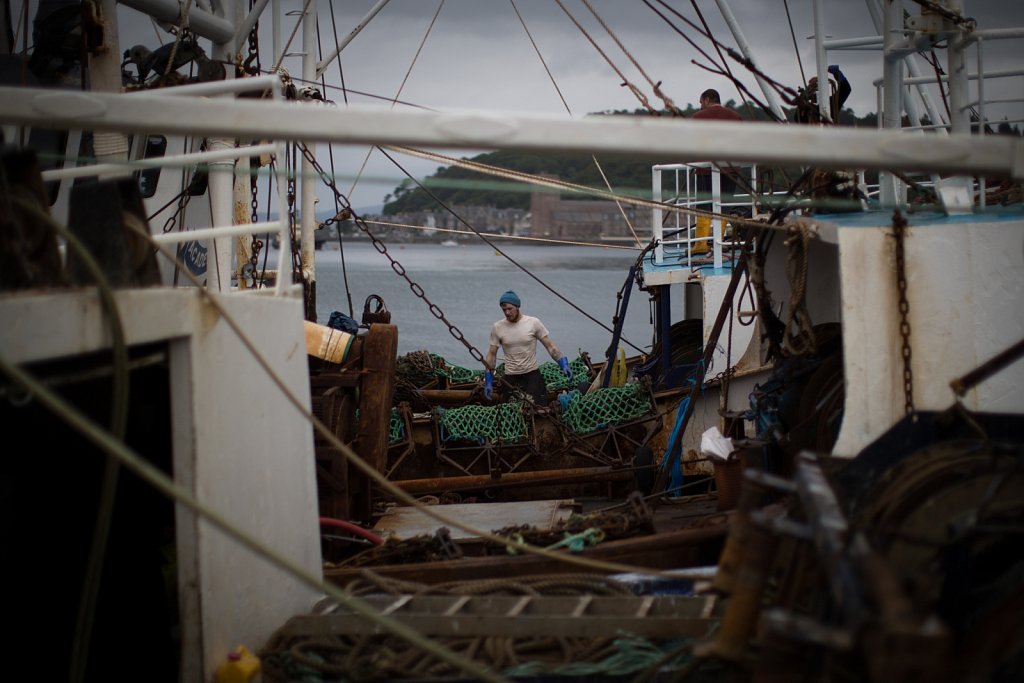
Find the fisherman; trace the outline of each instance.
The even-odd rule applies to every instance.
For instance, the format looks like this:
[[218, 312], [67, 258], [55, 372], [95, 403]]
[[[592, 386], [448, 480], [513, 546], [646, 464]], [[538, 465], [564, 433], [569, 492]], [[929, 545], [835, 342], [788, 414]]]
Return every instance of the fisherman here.
[[490, 332], [488, 353], [486, 359], [486, 367], [484, 395], [490, 401], [493, 393], [493, 375], [499, 344], [503, 350], [505, 361], [505, 379], [515, 387], [521, 389], [539, 406], [546, 405], [547, 390], [536, 358], [536, 345], [538, 341], [546, 348], [552, 359], [556, 361], [565, 375], [570, 378], [573, 374], [568, 361], [550, 337], [547, 329], [538, 318], [522, 314], [520, 297], [510, 289], [500, 296], [499, 302], [504, 318], [495, 322]]
[[[706, 89], [700, 96], [699, 101], [700, 109], [692, 115], [692, 119], [698, 119], [728, 121], [744, 121], [739, 113], [721, 104], [720, 95], [716, 89]], [[710, 194], [712, 189], [711, 176], [711, 170], [707, 168], [697, 168], [696, 173], [696, 189], [698, 193]], [[723, 194], [734, 194], [736, 190], [736, 183], [732, 175], [735, 171], [723, 167], [721, 175], [721, 190]]]
[[[837, 123], [843, 107], [852, 92], [852, 86], [837, 64], [827, 66], [829, 90], [830, 90], [829, 110], [833, 123]], [[804, 96], [798, 104], [797, 111], [797, 121], [805, 123], [818, 123], [820, 118], [817, 99], [818, 83], [817, 77], [812, 77], [808, 82]], [[806, 105], [802, 108], [800, 104]]]

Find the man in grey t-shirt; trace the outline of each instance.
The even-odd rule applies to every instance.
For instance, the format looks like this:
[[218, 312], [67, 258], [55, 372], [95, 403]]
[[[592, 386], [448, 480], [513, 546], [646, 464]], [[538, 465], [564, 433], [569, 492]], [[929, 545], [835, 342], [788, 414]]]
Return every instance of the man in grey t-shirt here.
[[536, 345], [538, 341], [546, 348], [552, 359], [556, 360], [567, 377], [573, 377], [568, 361], [550, 337], [547, 329], [538, 318], [520, 313], [521, 300], [514, 291], [509, 290], [501, 295], [499, 303], [505, 318], [494, 323], [490, 332], [488, 353], [486, 358], [485, 395], [488, 400], [492, 398], [493, 384], [493, 375], [499, 344], [503, 350], [505, 358], [505, 379], [514, 386], [523, 390], [538, 405], [545, 405], [547, 396], [546, 388], [536, 356]]

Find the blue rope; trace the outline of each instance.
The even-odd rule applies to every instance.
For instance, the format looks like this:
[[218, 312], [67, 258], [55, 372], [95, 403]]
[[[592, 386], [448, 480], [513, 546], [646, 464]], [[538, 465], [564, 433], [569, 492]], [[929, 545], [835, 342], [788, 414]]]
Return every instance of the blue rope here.
[[677, 418], [672, 432], [669, 438], [666, 450], [662, 460], [662, 468], [667, 469], [671, 463], [669, 488], [674, 490], [673, 496], [679, 496], [678, 487], [682, 486], [684, 479], [681, 466], [682, 457], [674, 458], [670, 456], [675, 449], [677, 442], [680, 438], [684, 420], [691, 397], [687, 396], [681, 401], [677, 410]]

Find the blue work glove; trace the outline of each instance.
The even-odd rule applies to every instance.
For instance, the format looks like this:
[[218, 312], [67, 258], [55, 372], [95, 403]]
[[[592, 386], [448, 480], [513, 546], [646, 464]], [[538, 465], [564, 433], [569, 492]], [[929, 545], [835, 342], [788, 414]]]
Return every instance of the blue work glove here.
[[569, 365], [569, 362], [566, 356], [562, 356], [557, 362], [561, 369], [564, 374], [570, 379], [573, 377], [573, 373]]
[[493, 394], [493, 374], [490, 370], [485, 372], [484, 395], [489, 402], [492, 398]]

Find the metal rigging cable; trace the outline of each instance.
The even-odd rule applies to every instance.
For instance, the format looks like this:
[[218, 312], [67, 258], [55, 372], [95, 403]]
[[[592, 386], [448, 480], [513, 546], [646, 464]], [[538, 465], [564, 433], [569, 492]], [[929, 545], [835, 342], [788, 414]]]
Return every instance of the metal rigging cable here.
[[[572, 117], [572, 112], [565, 98], [532, 35], [516, 5], [514, 0], [509, 0], [512, 6], [548, 76], [551, 82], [563, 104], [568, 114]], [[621, 202], [615, 199], [615, 202], [627, 226], [628, 226], [636, 241], [639, 247], [642, 243], [623, 208]], [[614, 192], [608, 179], [601, 165], [595, 155], [591, 155], [595, 165], [602, 177], [609, 192]]]
[[[713, 39], [713, 44], [721, 62], [721, 67], [728, 73], [730, 78], [734, 78], [726, 58], [722, 53], [719, 42]], [[696, 0], [691, 0], [691, 4], [705, 30], [706, 34], [710, 37], [712, 34], [710, 27], [699, 8]], [[738, 93], [743, 101], [744, 107], [750, 107], [742, 89], [737, 88]], [[734, 79], [734, 86], [736, 82]]]
[[795, 53], [801, 75], [801, 81], [806, 87], [807, 81], [796, 39], [790, 11], [788, 4], [788, 0], [783, 0], [785, 10]]
[[674, 116], [681, 116], [682, 113], [670, 98], [662, 92], [660, 87], [661, 81], [656, 82], [648, 75], [630, 52], [629, 52], [616, 35], [597, 12], [588, 0], [582, 0], [584, 4], [600, 24], [628, 58], [630, 59], [634, 66], [647, 81], [652, 88], [652, 90], [664, 103], [667, 109], [672, 112]]
[[[343, 280], [348, 306], [348, 313], [350, 317], [354, 316], [354, 308], [348, 278], [344, 247], [339, 224], [337, 228], [337, 235]], [[332, 176], [336, 173], [333, 150], [333, 145], [328, 144], [328, 152]], [[332, 2], [330, 7], [335, 44], [338, 45], [338, 38]], [[320, 33], [318, 29], [317, 34], [318, 53], [320, 61], [324, 60]], [[344, 87], [344, 76], [340, 59], [337, 60], [340, 81]], [[339, 215], [342, 209], [336, 196], [334, 200], [335, 216]], [[325, 74], [321, 73], [321, 83], [324, 90], [324, 97], [326, 100], [326, 83]], [[343, 86], [342, 92], [347, 104], [347, 94]]]
[[653, 107], [644, 93], [635, 85], [629, 81], [626, 77], [590, 35], [586, 30], [564, 5], [561, 0], [554, 0], [558, 5], [574, 24], [593, 46], [620, 78], [623, 86], [627, 87], [637, 98], [648, 112], [656, 116], [661, 114]]
[[[445, 0], [440, 0], [438, 6], [410, 64], [396, 93], [394, 98], [391, 102], [391, 108], [393, 108], [406, 84], [411, 73], [444, 5]], [[349, 190], [348, 196], [351, 197], [364, 171], [373, 148], [367, 150], [367, 154], [362, 163], [356, 177]]]
[[[730, 57], [742, 65], [752, 73], [759, 76], [779, 93], [786, 103], [792, 105], [797, 95], [793, 89], [778, 82], [760, 70], [747, 59], [730, 47], [722, 43], [696, 25], [662, 0], [658, 0], [666, 9], [697, 32], [725, 50]], [[720, 67], [712, 68], [691, 60], [694, 65], [727, 78], [732, 81], [736, 87], [744, 92], [774, 121], [780, 121], [777, 115], [734, 76]], [[691, 44], [701, 55], [711, 63], [715, 65], [715, 61], [711, 57], [681, 30], [664, 14], [652, 5], [649, 0], [642, 1], [685, 40]]]

